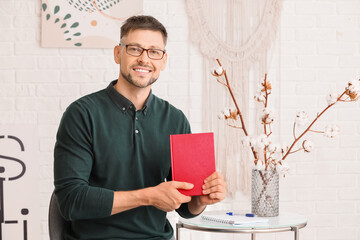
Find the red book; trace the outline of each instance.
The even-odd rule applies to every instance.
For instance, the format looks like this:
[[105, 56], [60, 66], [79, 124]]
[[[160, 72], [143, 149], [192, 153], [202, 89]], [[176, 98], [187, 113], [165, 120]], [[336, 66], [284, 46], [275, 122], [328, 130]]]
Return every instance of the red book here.
[[202, 195], [202, 185], [204, 184], [204, 180], [214, 172], [215, 172], [215, 162], [214, 139], [213, 133], [198, 133], [194, 134], [186, 134], [170, 135], [171, 160], [172, 172], [172, 179], [175, 181], [188, 182], [194, 184], [194, 188], [190, 190], [186, 190], [178, 189], [182, 194], [190, 196]]

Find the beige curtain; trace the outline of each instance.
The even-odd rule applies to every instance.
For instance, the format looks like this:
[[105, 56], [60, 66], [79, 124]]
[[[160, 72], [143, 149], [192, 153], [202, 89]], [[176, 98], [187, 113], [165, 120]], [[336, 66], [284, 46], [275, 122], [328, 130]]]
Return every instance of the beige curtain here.
[[242, 149], [239, 141], [243, 131], [229, 127], [217, 118], [220, 111], [226, 107], [234, 106], [228, 93], [224, 87], [217, 82], [210, 72], [217, 65], [215, 59], [219, 58], [227, 72], [233, 90], [241, 111], [246, 118], [247, 126], [249, 126], [249, 103], [254, 93], [249, 94], [250, 80], [261, 81], [268, 68], [269, 51], [276, 37], [282, 4], [282, 0], [186, 0], [189, 19], [190, 37], [193, 42], [197, 43], [204, 58], [203, 102], [204, 106], [203, 117], [204, 131], [214, 131], [216, 148], [217, 169], [223, 173], [228, 183], [228, 192], [232, 195], [238, 190], [248, 193], [250, 189], [250, 180], [252, 159], [247, 149]]

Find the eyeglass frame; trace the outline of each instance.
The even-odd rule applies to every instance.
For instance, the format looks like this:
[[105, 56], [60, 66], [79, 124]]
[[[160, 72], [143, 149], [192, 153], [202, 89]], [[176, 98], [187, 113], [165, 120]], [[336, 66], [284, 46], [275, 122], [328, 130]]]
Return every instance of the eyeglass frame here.
[[[163, 59], [164, 56], [166, 52], [166, 50], [164, 50], [153, 48], [148, 49], [135, 45], [129, 44], [125, 44], [121, 42], [120, 41], [119, 46], [125, 46], [126, 50], [126, 53], [131, 56], [138, 57], [142, 55], [145, 50], [146, 52], [148, 57], [153, 60], [159, 60]], [[128, 53], [128, 46], [134, 46], [142, 49], [141, 53], [138, 56], [134, 55]], [[159, 59], [155, 59], [149, 56], [149, 52], [148, 51], [150, 50], [154, 50], [161, 51], [163, 53], [161, 58]]]

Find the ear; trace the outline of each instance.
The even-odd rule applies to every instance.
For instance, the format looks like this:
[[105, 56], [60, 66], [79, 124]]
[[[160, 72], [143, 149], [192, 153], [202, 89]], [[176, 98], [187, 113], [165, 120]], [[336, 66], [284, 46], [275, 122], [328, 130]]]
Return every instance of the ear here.
[[114, 47], [114, 61], [118, 64], [120, 64], [120, 47], [121, 46], [117, 45]]
[[161, 60], [162, 62], [162, 66], [160, 68], [161, 71], [165, 69], [166, 68], [167, 60], [167, 54], [166, 52]]

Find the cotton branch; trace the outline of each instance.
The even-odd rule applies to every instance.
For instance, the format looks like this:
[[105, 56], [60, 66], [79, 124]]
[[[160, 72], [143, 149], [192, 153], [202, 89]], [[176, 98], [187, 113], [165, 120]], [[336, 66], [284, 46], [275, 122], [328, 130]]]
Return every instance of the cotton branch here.
[[[225, 78], [226, 83], [221, 82], [218, 80], [222, 85], [226, 86], [229, 92], [234, 103], [240, 118], [241, 124], [241, 128], [246, 136], [248, 136], [248, 133], [246, 129], [242, 114], [236, 100], [231, 87], [227, 76], [226, 71], [227, 70], [223, 69], [223, 73], [220, 75], [217, 74], [217, 76], [221, 76], [223, 74]], [[257, 156], [255, 151], [253, 147], [251, 149], [256, 160], [257, 160]], [[222, 65], [219, 59], [216, 59], [220, 67], [222, 67]]]
[[282, 159], [283, 160], [290, 154], [292, 149], [298, 141], [300, 139], [309, 131], [314, 124], [328, 109], [334, 105], [339, 101], [341, 101], [341, 99], [346, 93], [346, 91], [344, 91], [338, 98], [335, 102], [329, 105], [319, 114], [316, 117], [311, 123], [302, 133], [299, 137], [295, 137], [295, 132], [294, 135], [295, 139]]
[[[313, 147], [312, 142], [308, 140], [304, 140], [301, 148], [294, 150], [293, 149], [296, 144], [307, 132], [322, 133], [328, 137], [334, 137], [339, 130], [337, 126], [328, 125], [325, 129], [325, 131], [317, 131], [311, 129], [317, 120], [331, 107], [338, 102], [356, 102], [360, 97], [360, 79], [358, 80], [349, 81], [345, 90], [340, 96], [331, 94], [327, 96], [328, 105], [319, 113], [316, 116], [307, 128], [298, 136], [296, 136], [296, 124], [305, 124], [308, 117], [305, 112], [298, 112], [297, 119], [292, 130], [293, 137], [294, 139], [290, 147], [282, 148], [272, 143], [269, 137], [272, 133], [271, 125], [274, 120], [273, 114], [271, 110], [267, 108], [268, 104], [268, 99], [272, 89], [270, 81], [267, 80], [267, 75], [266, 73], [259, 94], [255, 97], [257, 101], [263, 103], [264, 109], [261, 119], [264, 129], [264, 133], [256, 139], [252, 137], [250, 138], [246, 129], [243, 117], [236, 100], [229, 82], [226, 71], [222, 67], [220, 60], [216, 59], [220, 67], [213, 72], [213, 75], [217, 77], [217, 81], [228, 89], [236, 109], [237, 110], [229, 110], [229, 113], [223, 114], [220, 118], [227, 120], [231, 119], [236, 121], [239, 118], [241, 122], [241, 127], [229, 124], [226, 125], [235, 128], [241, 128], [245, 134], [244, 141], [250, 147], [254, 157], [254, 163], [261, 168], [265, 165], [265, 170], [278, 164], [279, 164], [282, 169], [288, 169], [286, 161], [284, 162], [288, 155], [303, 150], [309, 152]], [[264, 165], [259, 166], [258, 164], [260, 154], [264, 154]], [[224, 75], [225, 81], [223, 81], [219, 78]]]

